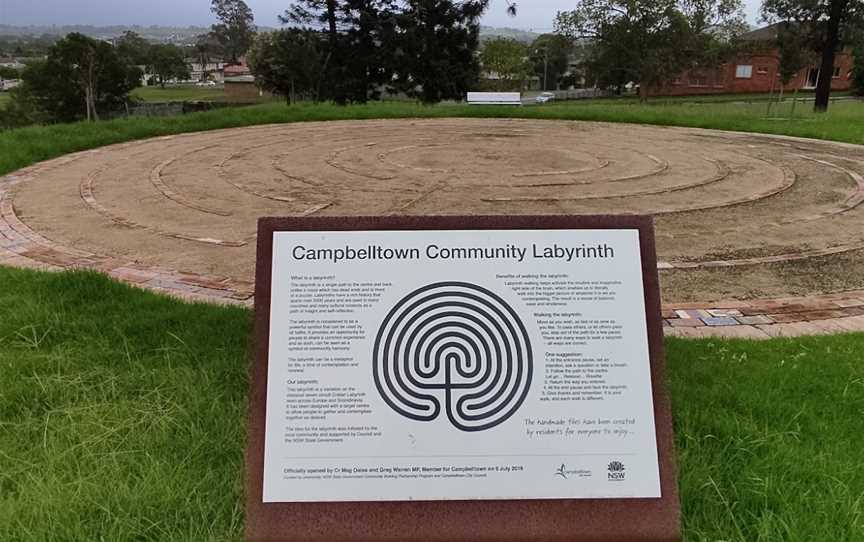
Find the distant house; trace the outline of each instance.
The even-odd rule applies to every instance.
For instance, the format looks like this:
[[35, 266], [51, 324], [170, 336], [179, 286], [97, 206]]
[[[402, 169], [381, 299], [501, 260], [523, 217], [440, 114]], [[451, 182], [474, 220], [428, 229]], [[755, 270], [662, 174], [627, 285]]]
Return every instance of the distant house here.
[[[766, 93], [780, 90], [781, 84], [779, 70], [780, 55], [776, 43], [779, 23], [752, 31], [740, 36], [741, 40], [751, 45], [749, 53], [740, 55], [731, 62], [724, 63], [712, 69], [687, 70], [662, 84], [649, 89], [649, 95], [673, 96], [736, 93]], [[853, 56], [850, 48], [845, 48], [835, 56], [831, 89], [837, 91], [850, 90], [852, 79]], [[814, 63], [799, 71], [784, 88], [784, 91], [815, 89], [820, 72], [818, 55], [814, 55]]]
[[0, 79], [0, 91], [8, 91], [19, 86], [21, 80], [17, 79]]
[[227, 101], [253, 101], [264, 96], [270, 96], [271, 93], [264, 91], [257, 85], [256, 80], [246, 62], [246, 58], [241, 56], [239, 64], [226, 66], [224, 68], [224, 93]]
[[16, 69], [17, 70], [24, 69], [25, 65], [21, 63], [16, 59], [12, 57], [0, 57], [0, 67]]
[[224, 65], [223, 72], [225, 77], [233, 77], [247, 75], [251, 75], [251, 70], [249, 67], [245, 56], [239, 58], [239, 60], [237, 64]]
[[219, 83], [223, 81], [224, 77], [224, 70], [227, 65], [223, 62], [209, 62], [205, 65], [203, 65], [196, 59], [187, 59], [187, 63], [190, 67], [190, 73], [192, 81], [202, 81], [209, 80]]

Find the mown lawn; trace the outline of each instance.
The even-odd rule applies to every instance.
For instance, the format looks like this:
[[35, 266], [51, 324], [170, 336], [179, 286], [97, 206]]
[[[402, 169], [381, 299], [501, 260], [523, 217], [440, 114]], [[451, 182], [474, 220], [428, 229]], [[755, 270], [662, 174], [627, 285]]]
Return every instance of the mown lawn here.
[[[193, 84], [184, 84], [182, 85], [167, 85], [164, 89], [159, 86], [143, 87], [138, 88], [132, 91], [131, 96], [134, 99], [142, 100], [146, 102], [166, 102], [189, 101], [207, 101], [222, 102], [227, 100], [222, 86], [208, 87], [199, 87]], [[282, 102], [283, 98], [275, 98], [271, 96], [265, 96], [256, 101], [260, 103], [277, 102]]]
[[[0, 268], [0, 540], [238, 540], [243, 529], [242, 466], [247, 353], [251, 316], [248, 310], [186, 304], [131, 288], [90, 273], [42, 273]], [[679, 455], [684, 527], [688, 541], [864, 541], [864, 430], [864, 334], [763, 342], [671, 340], [667, 343]], [[450, 106], [426, 107], [398, 102], [349, 107], [274, 104], [220, 110], [172, 118], [142, 118], [29, 128], [0, 133], [0, 175], [44, 159], [107, 144], [160, 135], [276, 122], [409, 117], [514, 117], [647, 123], [775, 133], [864, 143], [864, 102], [838, 102], [827, 115], [814, 115], [800, 103], [796, 120], [765, 119], [765, 104], [649, 103], [604, 100], [518, 108]]]
[[0, 92], [0, 107], [4, 106], [9, 100], [10, 102], [11, 96], [7, 93], [9, 92]]
[[[562, 102], [537, 106], [514, 107], [450, 105], [426, 106], [400, 102], [374, 103], [358, 106], [342, 107], [326, 104], [302, 104], [290, 106], [280, 103], [217, 110], [168, 118], [140, 117], [88, 124], [84, 123], [30, 127], [0, 133], [0, 175], [35, 162], [68, 153], [114, 143], [160, 135], [271, 123], [352, 119], [458, 117], [526, 118], [642, 123], [659, 125], [684, 126], [782, 134], [859, 143], [864, 143], [864, 101], [847, 101], [834, 103], [827, 114], [816, 115], [806, 106], [799, 104], [796, 119], [765, 118], [766, 104], [706, 103], [656, 103], [640, 104], [629, 101], [598, 100], [581, 102]], [[781, 107], [780, 114], [787, 113], [788, 104]]]
[[131, 98], [151, 102], [195, 101], [222, 101], [224, 98], [224, 92], [222, 87], [200, 87], [193, 85], [168, 85], [164, 89], [159, 86], [144, 87], [140, 87], [132, 91]]
[[[243, 527], [243, 457], [250, 310], [187, 304], [123, 285], [89, 272], [46, 273], [0, 268], [0, 540], [178, 540], [240, 540]], [[666, 341], [678, 448], [683, 519], [687, 541], [864, 541], [864, 471], [862, 464], [864, 404], [864, 334], [753, 343], [741, 341]]]

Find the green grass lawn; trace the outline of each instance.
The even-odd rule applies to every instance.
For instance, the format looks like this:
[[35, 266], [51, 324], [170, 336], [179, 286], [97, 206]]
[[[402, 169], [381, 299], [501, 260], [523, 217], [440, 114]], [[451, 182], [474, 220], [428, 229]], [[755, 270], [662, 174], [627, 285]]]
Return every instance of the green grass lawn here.
[[[0, 540], [238, 540], [243, 530], [242, 467], [248, 341], [251, 314], [243, 309], [186, 304], [118, 284], [91, 273], [37, 273], [0, 267]], [[864, 541], [864, 430], [864, 334], [751, 343], [738, 341], [667, 341], [685, 528], [688, 541]], [[348, 107], [274, 104], [225, 109], [171, 118], [145, 118], [27, 128], [0, 133], [0, 174], [70, 152], [151, 136], [276, 122], [413, 117], [502, 117], [629, 122], [776, 133], [864, 143], [864, 102], [835, 103], [827, 115], [813, 115], [805, 105], [795, 120], [765, 119], [765, 104], [693, 103], [639, 103], [604, 100], [518, 108], [419, 105], [395, 103]]]
[[9, 92], [0, 92], [0, 107], [4, 106], [9, 100], [10, 102], [11, 96], [7, 93]]
[[[193, 84], [191, 85], [168, 85], [164, 89], [158, 86], [142, 87], [133, 90], [131, 94], [131, 98], [150, 102], [204, 101], [211, 101], [220, 102], [227, 101], [222, 86], [212, 87], [199, 87]], [[269, 96], [260, 98], [257, 102], [264, 103], [277, 101], [281, 102], [283, 98], [276, 98]]]
[[224, 92], [222, 87], [198, 87], [194, 85], [170, 85], [163, 89], [159, 86], [141, 87], [133, 90], [131, 94], [131, 98], [151, 102], [197, 101], [220, 101], [224, 100]]
[[[858, 143], [864, 143], [864, 101], [834, 103], [827, 114], [815, 115], [807, 106], [799, 107], [796, 119], [765, 118], [766, 104], [639, 103], [599, 100], [520, 107], [448, 105], [430, 106], [393, 102], [346, 107], [306, 104], [291, 106], [275, 103], [237, 108], [228, 108], [168, 118], [140, 117], [88, 124], [84, 123], [30, 127], [0, 133], [0, 175], [34, 162], [77, 151], [114, 143], [160, 135], [270, 123], [351, 119], [426, 117], [482, 117], [580, 120], [660, 124], [783, 134]], [[791, 105], [787, 104], [774, 109], [775, 114], [787, 113]]]
[[[779, 101], [779, 94], [776, 90], [772, 93], [733, 93], [675, 96], [664, 96], [650, 97], [649, 104], [673, 104], [696, 103], [751, 102], [758, 102]], [[638, 103], [638, 97], [634, 95], [624, 95], [626, 96], [605, 98], [605, 100]], [[816, 91], [810, 90], [798, 91], [797, 99], [801, 101], [814, 99]], [[848, 91], [833, 91], [830, 96], [832, 101], [839, 98], [844, 99], [850, 97], [852, 93]], [[783, 96], [783, 101], [791, 101], [795, 97], [794, 93], [786, 91]]]
[[[244, 309], [187, 304], [114, 282], [90, 272], [45, 273], [0, 268], [0, 540], [178, 540], [240, 540], [243, 527], [243, 463], [248, 340], [252, 314]], [[667, 340], [686, 540], [694, 541], [864, 541], [864, 486], [862, 417], [864, 413], [864, 334], [760, 342]]]

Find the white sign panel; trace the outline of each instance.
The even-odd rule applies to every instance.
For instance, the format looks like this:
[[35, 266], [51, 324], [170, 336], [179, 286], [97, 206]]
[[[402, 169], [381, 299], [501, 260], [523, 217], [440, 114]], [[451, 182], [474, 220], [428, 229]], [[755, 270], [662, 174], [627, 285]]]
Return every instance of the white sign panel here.
[[264, 502], [592, 498], [659, 498], [660, 487], [638, 232], [634, 230], [495, 230], [483, 231], [274, 232], [264, 471]]

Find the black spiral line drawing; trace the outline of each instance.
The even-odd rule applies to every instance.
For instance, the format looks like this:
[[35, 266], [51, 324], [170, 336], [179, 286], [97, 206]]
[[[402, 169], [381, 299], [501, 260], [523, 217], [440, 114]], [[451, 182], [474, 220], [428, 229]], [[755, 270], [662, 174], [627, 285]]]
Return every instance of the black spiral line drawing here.
[[373, 353], [374, 381], [381, 397], [394, 411], [412, 420], [429, 422], [437, 419], [442, 410], [442, 394], [445, 414], [455, 428], [468, 432], [483, 431], [503, 423], [518, 410], [529, 392], [533, 375], [533, 355], [529, 337], [521, 318], [506, 301], [488, 289], [466, 282], [437, 282], [414, 290], [394, 305], [382, 322], [375, 340]]

